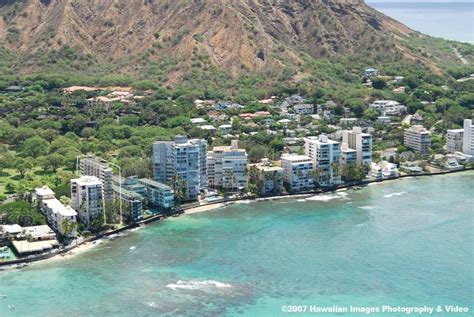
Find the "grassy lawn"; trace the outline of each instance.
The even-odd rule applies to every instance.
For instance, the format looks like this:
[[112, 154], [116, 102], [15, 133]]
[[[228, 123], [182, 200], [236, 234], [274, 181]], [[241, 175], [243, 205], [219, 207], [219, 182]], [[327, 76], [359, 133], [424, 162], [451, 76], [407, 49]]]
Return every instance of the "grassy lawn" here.
[[[30, 191], [35, 188], [47, 185], [54, 188], [64, 183], [65, 179], [61, 176], [69, 172], [60, 169], [55, 173], [50, 171], [46, 172], [40, 167], [34, 167], [32, 170], [28, 171], [23, 179], [17, 171], [13, 169], [5, 169], [1, 175], [0, 173], [0, 195], [8, 195], [13, 194], [19, 190]], [[14, 188], [10, 193], [5, 189], [8, 183], [13, 184]]]

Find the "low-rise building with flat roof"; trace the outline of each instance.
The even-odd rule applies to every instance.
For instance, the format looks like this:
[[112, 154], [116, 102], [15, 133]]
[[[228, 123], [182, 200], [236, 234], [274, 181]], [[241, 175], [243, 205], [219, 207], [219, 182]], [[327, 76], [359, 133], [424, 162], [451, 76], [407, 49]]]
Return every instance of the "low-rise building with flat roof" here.
[[250, 182], [256, 183], [259, 191], [262, 196], [273, 194], [278, 194], [282, 192], [283, 188], [283, 177], [284, 169], [280, 166], [281, 162], [276, 163], [264, 158], [260, 163], [254, 164], [249, 164], [249, 178]]
[[145, 185], [145, 198], [148, 206], [158, 209], [160, 211], [166, 211], [171, 210], [174, 206], [174, 194], [173, 189], [169, 186], [152, 180], [150, 179], [142, 178], [138, 180], [140, 184]]

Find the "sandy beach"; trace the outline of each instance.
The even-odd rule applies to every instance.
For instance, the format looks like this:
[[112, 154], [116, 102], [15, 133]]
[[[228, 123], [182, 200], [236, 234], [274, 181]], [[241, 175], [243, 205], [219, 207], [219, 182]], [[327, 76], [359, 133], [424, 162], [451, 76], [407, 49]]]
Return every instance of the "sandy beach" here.
[[214, 203], [216, 204], [212, 204], [203, 206], [199, 206], [189, 209], [185, 210], [184, 215], [188, 215], [193, 214], [204, 212], [216, 209], [229, 205], [229, 203]]
[[101, 244], [102, 240], [97, 240], [93, 242], [86, 242], [77, 247], [74, 248], [66, 253], [60, 254], [57, 255], [45, 260], [39, 261], [39, 263], [43, 263], [61, 260], [66, 260], [70, 259], [79, 254], [89, 251], [100, 244]]

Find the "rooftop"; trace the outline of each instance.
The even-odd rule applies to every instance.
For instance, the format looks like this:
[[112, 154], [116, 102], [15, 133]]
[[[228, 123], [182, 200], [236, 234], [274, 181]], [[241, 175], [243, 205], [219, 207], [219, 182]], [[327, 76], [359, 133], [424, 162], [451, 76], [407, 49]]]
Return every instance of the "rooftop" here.
[[289, 161], [291, 162], [295, 162], [308, 161], [312, 162], [311, 158], [307, 156], [303, 155], [293, 154], [283, 154], [281, 158], [283, 160]]
[[126, 197], [141, 200], [143, 197], [141, 195], [133, 191], [125, 189], [125, 188], [115, 185], [112, 185], [113, 190], [117, 193], [120, 193], [121, 190], [122, 195]]
[[0, 226], [1, 229], [4, 234], [8, 233], [9, 234], [17, 234], [22, 232], [22, 228], [21, 226], [17, 224], [12, 224], [14, 225], [4, 225]]
[[101, 185], [103, 184], [97, 177], [93, 176], [83, 176], [81, 177], [76, 179], [72, 179], [71, 182], [72, 183], [76, 183], [80, 186], [93, 185]]
[[140, 180], [139, 178], [139, 182], [150, 186], [162, 189], [168, 190], [172, 190], [171, 187], [165, 184], [149, 179], [145, 178], [141, 178]]
[[45, 185], [45, 186], [38, 188], [35, 189], [35, 194], [38, 196], [54, 196], [55, 194], [49, 187]]
[[12, 242], [13, 246], [19, 254], [24, 254], [33, 253], [44, 252], [53, 249], [56, 245], [57, 247], [58, 243], [57, 240], [35, 241], [31, 242], [27, 240], [22, 240], [18, 241], [14, 241]]

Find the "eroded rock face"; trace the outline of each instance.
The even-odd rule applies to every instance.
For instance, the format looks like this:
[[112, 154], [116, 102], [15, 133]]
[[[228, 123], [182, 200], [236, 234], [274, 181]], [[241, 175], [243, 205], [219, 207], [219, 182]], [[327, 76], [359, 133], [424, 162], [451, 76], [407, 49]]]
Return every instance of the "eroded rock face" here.
[[412, 31], [398, 22], [388, 18], [367, 6], [360, 0], [296, 0], [199, 0], [187, 1], [165, 0], [25, 0], [18, 4], [12, 14], [13, 1], [0, 0], [0, 11], [10, 13], [6, 26], [0, 37], [12, 51], [22, 56], [32, 56], [53, 50], [59, 50], [66, 45], [80, 54], [92, 56], [95, 61], [128, 59], [133, 64], [136, 57], [147, 52], [152, 52], [148, 58], [157, 59], [172, 55], [179, 59], [184, 67], [190, 64], [193, 57], [198, 53], [205, 53], [213, 63], [233, 74], [258, 71], [263, 69], [298, 63], [302, 53], [315, 57], [350, 54], [373, 46], [373, 42], [392, 40], [395, 36], [408, 36]]

